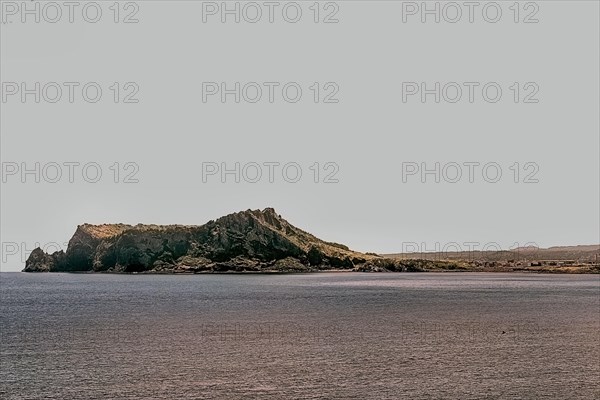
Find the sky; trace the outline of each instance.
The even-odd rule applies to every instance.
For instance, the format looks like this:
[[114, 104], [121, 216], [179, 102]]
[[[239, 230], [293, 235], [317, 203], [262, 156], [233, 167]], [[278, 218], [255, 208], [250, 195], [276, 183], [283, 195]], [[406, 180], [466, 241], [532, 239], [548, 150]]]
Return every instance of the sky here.
[[511, 2], [499, 2], [502, 14], [474, 9], [470, 23], [467, 10], [440, 9], [440, 23], [411, 2], [333, 2], [314, 8], [313, 2], [278, 3], [269, 18], [269, 8], [239, 7], [239, 24], [216, 3], [147, 1], [119, 3], [118, 13], [111, 2], [98, 1], [98, 9], [74, 8], [70, 23], [68, 9], [39, 9], [39, 23], [16, 2], [2, 2], [0, 32], [1, 64], [0, 153], [2, 164], [1, 219], [2, 272], [22, 270], [27, 254], [37, 246], [50, 250], [63, 249], [79, 223], [201, 224], [234, 211], [273, 207], [289, 222], [325, 240], [343, 243], [356, 250], [389, 253], [411, 250], [475, 249], [600, 243], [599, 40], [598, 2], [536, 2], [538, 8], [510, 10]]

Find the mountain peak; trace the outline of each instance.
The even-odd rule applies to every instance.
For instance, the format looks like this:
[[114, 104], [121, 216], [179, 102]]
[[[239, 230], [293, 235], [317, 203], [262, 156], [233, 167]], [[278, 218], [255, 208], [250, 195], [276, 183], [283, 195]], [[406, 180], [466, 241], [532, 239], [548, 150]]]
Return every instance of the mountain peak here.
[[269, 219], [282, 219], [280, 215], [276, 212], [274, 208], [270, 207], [267, 207], [262, 210], [258, 209], [254, 210], [249, 209], [245, 211], [242, 211], [242, 213], [247, 213], [253, 216], [258, 218]]
[[273, 215], [278, 216], [280, 217], [279, 213], [278, 215], [274, 208], [270, 207], [267, 207], [262, 210], [263, 211], [258, 210], [256, 211], [260, 211], [262, 214], [269, 215]]

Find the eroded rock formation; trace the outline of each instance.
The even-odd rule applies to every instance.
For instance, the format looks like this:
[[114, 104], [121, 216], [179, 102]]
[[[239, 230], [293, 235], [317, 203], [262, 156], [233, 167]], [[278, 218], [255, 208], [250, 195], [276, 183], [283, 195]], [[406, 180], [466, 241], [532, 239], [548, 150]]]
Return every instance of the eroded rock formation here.
[[346, 246], [324, 241], [290, 224], [271, 208], [261, 210], [248, 210], [228, 215], [200, 226], [166, 225], [128, 225], [120, 224], [98, 225], [80, 224], [69, 242], [66, 252], [45, 253], [39, 248], [34, 250], [26, 262], [25, 272], [48, 272], [59, 271], [176, 273], [223, 272], [229, 271], [250, 272], [302, 272], [335, 269], [367, 271], [394, 271], [419, 270], [416, 266], [404, 261], [387, 259], [373, 254], [365, 254], [349, 250]]

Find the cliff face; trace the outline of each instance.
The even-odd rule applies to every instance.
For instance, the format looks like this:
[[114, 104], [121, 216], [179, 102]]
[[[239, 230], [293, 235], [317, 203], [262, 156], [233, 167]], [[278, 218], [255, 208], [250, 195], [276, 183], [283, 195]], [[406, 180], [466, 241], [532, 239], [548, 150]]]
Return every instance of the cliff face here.
[[334, 269], [377, 270], [407, 270], [406, 264], [376, 256], [352, 251], [342, 245], [323, 241], [291, 225], [271, 208], [261, 210], [249, 210], [228, 215], [200, 226], [159, 225], [80, 225], [69, 242], [66, 252], [45, 253], [39, 248], [34, 250], [26, 262], [25, 272], [79, 271], [138, 272], [169, 273], [174, 272], [267, 271], [308, 271]]
[[[478, 271], [512, 271], [600, 273], [600, 266], [589, 261], [584, 265], [548, 267], [537, 262], [538, 267], [524, 267], [521, 262], [504, 264], [477, 260], [473, 260], [473, 253], [466, 254], [456, 253], [456, 259], [449, 253], [444, 253], [442, 260], [439, 253], [421, 255], [420, 259], [406, 259], [405, 255], [391, 255], [383, 257], [370, 253], [365, 254], [349, 250], [346, 246], [321, 240], [287, 222], [270, 207], [263, 210], [249, 210], [228, 215], [200, 226], [166, 225], [136, 225], [112, 224], [94, 225], [86, 224], [78, 226], [68, 245], [66, 252], [61, 251], [48, 254], [37, 248], [29, 255], [23, 272], [68, 272], [179, 273], [224, 272], [230, 271], [245, 272], [305, 272], [338, 269], [366, 272], [434, 271], [447, 270]], [[580, 246], [565, 248], [553, 248], [542, 251], [550, 251], [554, 261], [563, 252], [573, 259], [576, 254], [591, 252], [588, 260], [596, 260], [598, 256], [598, 246]], [[497, 258], [508, 252], [496, 252], [487, 256]], [[528, 258], [530, 250], [523, 249]], [[509, 257], [514, 260], [514, 256], [510, 251]]]

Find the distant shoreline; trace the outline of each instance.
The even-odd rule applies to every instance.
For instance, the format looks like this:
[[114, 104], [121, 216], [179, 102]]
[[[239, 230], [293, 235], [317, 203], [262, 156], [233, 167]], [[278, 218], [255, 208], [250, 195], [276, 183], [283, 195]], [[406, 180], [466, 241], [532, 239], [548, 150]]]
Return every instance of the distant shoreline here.
[[359, 271], [351, 269], [316, 270], [312, 271], [271, 271], [267, 270], [263, 271], [203, 271], [193, 272], [185, 271], [177, 272], [173, 271], [165, 272], [154, 271], [134, 272], [102, 271], [1, 271], [8, 273], [41, 274], [58, 274], [62, 273], [80, 275], [181, 275], [185, 276], [196, 275], [299, 275], [329, 273], [349, 273], [380, 274], [387, 273], [391, 274], [444, 273], [507, 273], [561, 275], [596, 275], [600, 274], [600, 266], [579, 266], [568, 269], [501, 269], [441, 269], [417, 271]]

